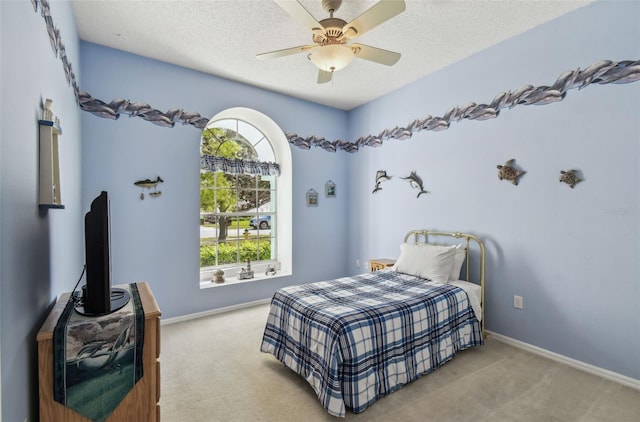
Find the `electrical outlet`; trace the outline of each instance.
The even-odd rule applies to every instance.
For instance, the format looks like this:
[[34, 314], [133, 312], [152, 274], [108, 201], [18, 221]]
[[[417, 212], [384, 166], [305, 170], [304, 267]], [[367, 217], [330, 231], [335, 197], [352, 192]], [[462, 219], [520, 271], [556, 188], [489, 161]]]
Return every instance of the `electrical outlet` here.
[[522, 296], [514, 295], [513, 298], [513, 304], [514, 308], [521, 309], [523, 309], [523, 298]]
[[357, 268], [358, 266], [358, 269], [361, 265], [360, 260], [358, 259], [356, 259], [355, 264]]

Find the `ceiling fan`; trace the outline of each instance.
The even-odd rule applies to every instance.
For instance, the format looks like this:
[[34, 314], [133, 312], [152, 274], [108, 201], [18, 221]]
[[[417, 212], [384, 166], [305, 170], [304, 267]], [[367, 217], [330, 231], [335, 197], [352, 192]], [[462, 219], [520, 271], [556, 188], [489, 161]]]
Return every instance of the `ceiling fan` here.
[[333, 16], [342, 3], [342, 0], [322, 0], [322, 6], [329, 13], [329, 17], [318, 22], [298, 1], [288, 0], [273, 0], [295, 19], [312, 31], [314, 44], [295, 47], [259, 54], [255, 57], [259, 59], [271, 59], [304, 52], [308, 52], [307, 56], [319, 70], [317, 83], [322, 84], [331, 81], [333, 73], [348, 66], [354, 58], [358, 58], [390, 66], [396, 63], [400, 58], [400, 53], [390, 51], [357, 43], [347, 44], [351, 40], [358, 37], [404, 11], [406, 7], [404, 0], [381, 0], [349, 23]]

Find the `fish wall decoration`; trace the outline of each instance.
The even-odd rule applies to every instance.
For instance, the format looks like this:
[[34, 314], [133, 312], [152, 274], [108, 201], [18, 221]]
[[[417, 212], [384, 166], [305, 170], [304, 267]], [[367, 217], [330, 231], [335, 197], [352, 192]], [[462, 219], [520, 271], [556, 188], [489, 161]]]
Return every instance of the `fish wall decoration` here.
[[[157, 184], [165, 182], [159, 175], [155, 180], [147, 179], [141, 180], [134, 182], [134, 185], [140, 187], [144, 189], [152, 189], [154, 190], [148, 194], [153, 197], [158, 197], [163, 193], [157, 189]], [[144, 201], [144, 191], [140, 195], [140, 199]]]
[[419, 190], [417, 197], [418, 198], [423, 194], [429, 193], [428, 191], [424, 190], [423, 183], [423, 182], [420, 176], [418, 176], [416, 172], [412, 171], [409, 176], [405, 177], [401, 177], [401, 179], [406, 180], [408, 180], [410, 185], [413, 189], [415, 189]]
[[378, 170], [376, 173], [375, 184], [375, 186], [372, 192], [372, 193], [376, 193], [377, 191], [382, 190], [382, 187], [380, 187], [380, 184], [391, 179], [391, 176], [388, 176], [386, 171], [382, 170]]

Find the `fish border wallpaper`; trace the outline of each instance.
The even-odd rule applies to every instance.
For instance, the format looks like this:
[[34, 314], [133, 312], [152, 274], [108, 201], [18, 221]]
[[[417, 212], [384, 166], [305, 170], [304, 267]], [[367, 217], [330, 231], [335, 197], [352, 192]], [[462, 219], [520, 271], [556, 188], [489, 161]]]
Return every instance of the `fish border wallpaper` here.
[[[289, 143], [299, 148], [308, 150], [312, 147], [319, 147], [330, 152], [341, 150], [352, 153], [359, 151], [361, 147], [376, 147], [391, 139], [405, 140], [411, 138], [413, 134], [423, 130], [438, 131], [449, 129], [451, 122], [458, 122], [465, 119], [482, 121], [497, 118], [501, 110], [513, 108], [518, 105], [544, 105], [561, 101], [565, 98], [567, 91], [577, 88], [580, 90], [592, 84], [625, 84], [640, 81], [640, 60], [627, 60], [615, 62], [608, 60], [601, 60], [583, 69], [564, 71], [551, 86], [535, 86], [525, 85], [514, 91], [508, 91], [497, 94], [489, 104], [478, 104], [474, 102], [449, 108], [442, 117], [428, 115], [424, 118], [416, 119], [405, 126], [397, 126], [384, 130], [376, 135], [370, 134], [351, 141], [337, 139], [332, 141], [320, 136], [315, 135], [304, 137], [294, 133], [285, 133]], [[58, 27], [54, 24], [50, 11], [49, 0], [31, 0], [35, 13], [40, 5], [40, 14], [44, 19], [53, 52], [62, 62], [68, 84], [73, 88], [77, 104], [83, 110], [100, 117], [116, 120], [123, 114], [132, 117], [139, 117], [154, 124], [165, 127], [174, 127], [177, 122], [203, 130], [210, 119], [196, 112], [185, 111], [179, 108], [172, 108], [163, 113], [144, 102], [133, 102], [129, 99], [117, 98], [107, 103], [93, 97], [78, 86], [72, 66], [67, 57], [65, 46]]]

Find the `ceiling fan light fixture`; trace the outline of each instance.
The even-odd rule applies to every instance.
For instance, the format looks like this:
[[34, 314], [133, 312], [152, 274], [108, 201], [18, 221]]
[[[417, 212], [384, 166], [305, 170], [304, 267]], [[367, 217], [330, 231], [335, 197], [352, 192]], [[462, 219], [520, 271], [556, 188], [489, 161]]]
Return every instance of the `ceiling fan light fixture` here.
[[353, 38], [357, 36], [358, 32], [357, 29], [352, 26], [348, 26], [343, 29], [343, 37], [349, 38]]
[[354, 53], [351, 48], [340, 44], [332, 44], [328, 45], [322, 46], [313, 49], [309, 55], [309, 57], [313, 64], [321, 70], [333, 72], [347, 67], [352, 61], [354, 57]]
[[312, 29], [312, 33], [314, 33], [314, 34], [322, 37], [324, 36], [326, 31], [324, 28], [315, 27], [313, 28]]

